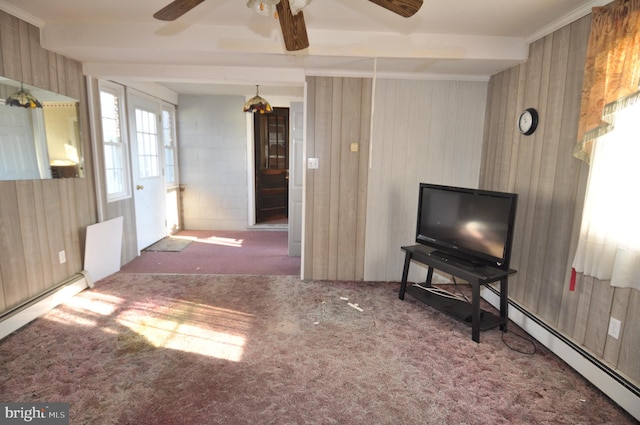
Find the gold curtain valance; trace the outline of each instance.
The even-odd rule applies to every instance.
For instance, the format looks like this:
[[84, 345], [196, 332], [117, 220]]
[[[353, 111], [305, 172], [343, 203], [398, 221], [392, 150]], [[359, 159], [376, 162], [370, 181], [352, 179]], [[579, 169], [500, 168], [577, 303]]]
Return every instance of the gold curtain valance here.
[[578, 142], [573, 155], [589, 163], [593, 142], [612, 128], [612, 115], [619, 110], [640, 99], [638, 92], [640, 80], [640, 0], [618, 0], [608, 6], [592, 8], [592, 23], [586, 58], [578, 134]]

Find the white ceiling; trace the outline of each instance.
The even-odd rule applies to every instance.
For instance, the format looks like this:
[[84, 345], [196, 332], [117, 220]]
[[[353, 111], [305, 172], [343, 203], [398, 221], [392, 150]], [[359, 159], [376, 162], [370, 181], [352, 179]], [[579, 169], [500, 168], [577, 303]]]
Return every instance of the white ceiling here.
[[161, 84], [178, 93], [246, 93], [261, 84], [260, 94], [299, 94], [306, 75], [371, 76], [405, 78], [485, 80], [491, 75], [526, 60], [529, 43], [589, 13], [592, 7], [609, 3], [602, 0], [426, 0], [418, 13], [410, 18], [402, 18], [366, 0], [315, 0], [303, 11], [310, 42], [309, 48], [299, 52], [285, 52], [277, 19], [255, 14], [245, 6], [247, 0], [207, 0], [174, 22], [160, 22], [151, 17], [171, 0], [0, 0], [0, 8], [41, 28], [42, 45], [46, 48], [82, 62], [86, 73], [98, 77]]

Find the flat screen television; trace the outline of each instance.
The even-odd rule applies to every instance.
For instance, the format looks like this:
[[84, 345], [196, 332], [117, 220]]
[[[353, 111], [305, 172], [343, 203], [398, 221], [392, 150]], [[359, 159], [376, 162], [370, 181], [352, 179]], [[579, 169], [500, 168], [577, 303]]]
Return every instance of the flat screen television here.
[[419, 190], [419, 199], [417, 221], [416, 242], [436, 249], [429, 254], [439, 256], [445, 260], [472, 267], [488, 265], [508, 271], [510, 260], [518, 196], [514, 193], [491, 191], [421, 183]]

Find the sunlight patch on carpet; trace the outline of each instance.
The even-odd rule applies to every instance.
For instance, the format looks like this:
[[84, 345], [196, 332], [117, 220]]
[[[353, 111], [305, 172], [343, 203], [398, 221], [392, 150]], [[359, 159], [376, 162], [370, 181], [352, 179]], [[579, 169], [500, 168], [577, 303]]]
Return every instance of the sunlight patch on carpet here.
[[167, 305], [160, 306], [141, 304], [127, 310], [118, 316], [117, 321], [143, 337], [154, 347], [176, 350], [237, 362], [242, 360], [246, 338], [246, 332], [250, 327], [253, 316], [244, 313], [181, 300], [175, 300]]
[[88, 327], [92, 327], [97, 326], [97, 320], [92, 319], [88, 317], [84, 317], [76, 312], [68, 309], [63, 305], [58, 308], [54, 313], [49, 314], [45, 316], [45, 320], [47, 320], [65, 325], [78, 325]]
[[73, 297], [64, 304], [80, 312], [91, 313], [103, 316], [107, 316], [113, 314], [121, 303], [122, 304], [124, 300], [122, 298], [98, 293], [96, 292], [87, 292], [81, 297]]
[[178, 239], [182, 239], [189, 240], [195, 242], [211, 244], [231, 247], [235, 247], [239, 248], [243, 246], [244, 240], [243, 239], [229, 238], [213, 236], [205, 238], [201, 238], [194, 236], [173, 236], [173, 238]]
[[80, 296], [73, 297], [66, 301], [57, 309], [48, 314], [44, 319], [64, 324], [72, 324], [84, 326], [96, 326], [98, 316], [108, 316], [114, 313], [118, 307], [123, 301], [121, 298], [95, 292], [85, 292]]

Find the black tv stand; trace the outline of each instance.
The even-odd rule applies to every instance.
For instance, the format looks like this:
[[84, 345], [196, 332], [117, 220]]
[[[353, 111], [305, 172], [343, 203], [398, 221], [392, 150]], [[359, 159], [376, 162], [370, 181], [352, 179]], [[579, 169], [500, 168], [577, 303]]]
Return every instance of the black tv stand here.
[[478, 261], [474, 261], [473, 259], [467, 258], [453, 254], [438, 250], [433, 250], [427, 255], [431, 256], [436, 257], [442, 261], [450, 263], [458, 266], [462, 266], [470, 268], [475, 268], [484, 265], [483, 263]]
[[[490, 266], [484, 265], [473, 267], [468, 267], [433, 254], [434, 249], [423, 245], [401, 246], [405, 253], [405, 258], [401, 284], [398, 297], [403, 301], [405, 293], [409, 293], [415, 298], [463, 322], [472, 325], [472, 340], [476, 342], [480, 341], [480, 332], [499, 326], [501, 330], [506, 331], [508, 320], [508, 276], [517, 272], [511, 269], [505, 270]], [[465, 280], [471, 285], [472, 291], [471, 303], [450, 297], [442, 296], [427, 289], [432, 287], [431, 282], [434, 268]], [[500, 311], [499, 316], [480, 309], [480, 287], [494, 282], [500, 282]], [[407, 286], [407, 278], [410, 264], [412, 260], [428, 266], [427, 278], [424, 284]]]

